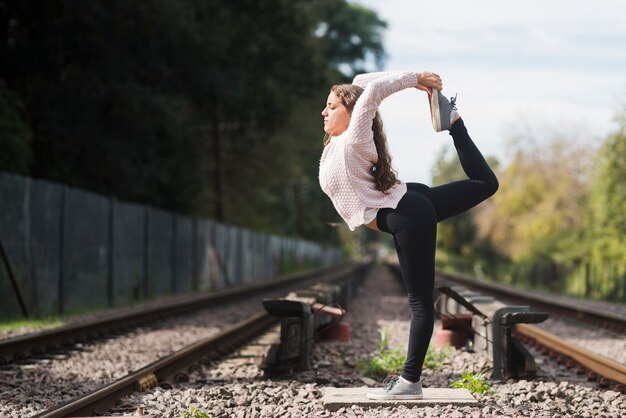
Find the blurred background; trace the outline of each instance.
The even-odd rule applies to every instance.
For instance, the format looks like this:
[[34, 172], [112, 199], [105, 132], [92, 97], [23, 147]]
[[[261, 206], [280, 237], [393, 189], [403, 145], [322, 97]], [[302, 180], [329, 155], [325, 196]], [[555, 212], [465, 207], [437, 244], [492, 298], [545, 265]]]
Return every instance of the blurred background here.
[[[285, 0], [252, 1], [236, 0], [70, 1], [0, 0], [0, 172], [8, 190], [20, 181], [27, 185], [3, 195], [3, 235], [16, 223], [7, 206], [10, 199], [16, 212], [36, 201], [16, 200], [32, 179], [88, 192], [102, 197], [194, 219], [205, 219], [258, 233], [316, 243], [315, 255], [327, 248], [341, 248], [345, 257], [357, 257], [370, 247], [393, 251], [389, 238], [362, 227], [350, 234], [318, 185], [317, 174], [323, 134], [320, 116], [330, 85], [350, 81], [356, 73], [380, 70], [437, 71], [444, 79], [444, 94], [458, 94], [460, 110], [474, 139], [497, 170], [501, 185], [498, 194], [475, 210], [439, 225], [438, 267], [498, 281], [584, 297], [626, 302], [626, 110], [620, 98], [626, 90], [626, 6], [615, 0], [584, 5], [567, 2], [525, 2], [516, 5], [482, 1], [425, 5], [407, 1]], [[414, 90], [393, 95], [381, 108], [395, 165], [402, 179], [435, 185], [464, 178], [447, 135], [433, 133], [424, 93]], [[22, 266], [34, 263], [27, 223], [23, 224], [12, 256]], [[117, 238], [146, 219], [115, 228]], [[39, 195], [41, 212], [49, 214], [45, 196]], [[45, 230], [57, 228], [58, 220], [53, 216]], [[91, 217], [83, 216], [81, 230], [88, 229]], [[73, 218], [80, 219], [82, 205], [78, 204]], [[34, 275], [24, 266], [20, 272], [25, 277]], [[96, 260], [108, 258], [101, 250]]]

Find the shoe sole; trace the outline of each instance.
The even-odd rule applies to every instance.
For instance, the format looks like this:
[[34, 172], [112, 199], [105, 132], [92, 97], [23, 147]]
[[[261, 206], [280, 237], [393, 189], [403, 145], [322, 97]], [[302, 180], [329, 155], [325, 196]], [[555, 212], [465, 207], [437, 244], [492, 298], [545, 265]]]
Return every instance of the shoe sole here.
[[440, 132], [441, 130], [440, 111], [438, 99], [438, 95], [436, 91], [431, 93], [431, 111], [432, 123], [434, 128], [436, 132]]
[[367, 398], [371, 400], [420, 400], [424, 397], [423, 396], [422, 394], [416, 395], [374, 395], [366, 394]]

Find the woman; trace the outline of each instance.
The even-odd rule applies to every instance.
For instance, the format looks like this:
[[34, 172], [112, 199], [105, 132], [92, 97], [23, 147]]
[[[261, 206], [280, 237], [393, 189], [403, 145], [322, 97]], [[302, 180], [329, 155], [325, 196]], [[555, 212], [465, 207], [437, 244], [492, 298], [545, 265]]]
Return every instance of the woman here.
[[[370, 399], [420, 399], [422, 395], [421, 374], [423, 363], [433, 330], [434, 316], [433, 298], [434, 288], [436, 229], [438, 222], [468, 210], [494, 194], [498, 187], [498, 180], [470, 138], [455, 106], [455, 98], [450, 102], [441, 93], [442, 85], [441, 78], [433, 72], [382, 72], [356, 76], [352, 84], [336, 85], [332, 87], [323, 111], [325, 136], [319, 174], [320, 185], [351, 230], [363, 224], [369, 227], [392, 235], [398, 256], [411, 310], [411, 321], [407, 357], [402, 374], [388, 382], [384, 389], [367, 393]], [[432, 122], [436, 131], [448, 130], [453, 139], [460, 162], [469, 179], [463, 180], [432, 188], [418, 183], [405, 183], [399, 180], [391, 166], [381, 119], [377, 110], [382, 100], [391, 94], [412, 87], [428, 92]]]

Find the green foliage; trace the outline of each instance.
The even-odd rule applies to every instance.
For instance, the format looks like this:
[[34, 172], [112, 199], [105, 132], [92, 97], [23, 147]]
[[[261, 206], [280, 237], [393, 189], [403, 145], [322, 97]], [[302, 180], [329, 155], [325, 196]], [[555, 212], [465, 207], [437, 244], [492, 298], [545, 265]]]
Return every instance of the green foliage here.
[[[399, 375], [402, 371], [406, 359], [406, 355], [400, 348], [389, 348], [389, 331], [385, 328], [381, 328], [379, 331], [381, 339], [379, 348], [375, 355], [370, 359], [362, 359], [359, 364], [359, 367], [365, 376], [375, 379], [382, 379], [389, 375]], [[424, 362], [424, 368], [435, 369], [442, 367], [445, 360], [449, 358], [454, 351], [454, 348], [449, 346], [441, 350], [437, 350], [431, 345], [429, 345]]]
[[342, 70], [348, 80], [356, 74], [365, 71], [369, 60], [373, 61], [378, 67], [382, 66], [385, 56], [382, 41], [381, 31], [388, 25], [378, 17], [375, 12], [355, 3], [349, 3], [344, 0], [320, 0], [320, 17], [315, 33], [321, 48], [333, 67]]
[[0, 170], [8, 171], [23, 174], [29, 173], [29, 166], [32, 160], [32, 152], [30, 144], [32, 139], [32, 131], [26, 119], [26, 113], [24, 105], [17, 95], [10, 91], [4, 80], [0, 79]]
[[431, 344], [428, 348], [425, 358], [423, 367], [427, 369], [437, 369], [442, 367], [445, 361], [451, 357], [455, 350], [455, 348], [451, 346], [446, 346], [440, 350], [435, 349]]
[[[481, 247], [477, 233], [477, 228], [473, 218], [472, 212], [465, 212], [443, 222], [439, 225], [437, 235], [437, 244], [439, 249], [467, 257], [476, 256]], [[465, 179], [468, 179], [459, 162], [455, 152], [450, 152], [451, 147], [443, 147], [439, 153], [432, 168], [432, 180], [433, 186], [444, 184]], [[498, 163], [493, 159], [488, 162], [495, 169]]]
[[209, 418], [211, 417], [207, 413], [203, 412], [197, 407], [193, 407], [183, 412], [180, 418]]
[[491, 208], [484, 216], [478, 218], [479, 230], [488, 235], [494, 244], [513, 260], [517, 262], [530, 258], [558, 257], [558, 254], [568, 252], [559, 246], [568, 239], [581, 233], [583, 226], [583, 216], [587, 186], [586, 179], [581, 170], [589, 163], [586, 150], [555, 137], [552, 142], [542, 144], [542, 149], [530, 148], [527, 141], [517, 149], [511, 162], [500, 175], [500, 189], [491, 200]]
[[389, 375], [400, 374], [405, 363], [406, 355], [399, 348], [389, 349], [389, 334], [387, 328], [381, 328], [379, 331], [381, 339], [380, 346], [378, 351], [372, 359], [362, 359], [359, 365], [359, 367], [365, 376], [375, 379], [382, 379]]
[[492, 393], [491, 384], [487, 380], [485, 375], [481, 373], [475, 374], [468, 372], [462, 373], [462, 378], [452, 383], [452, 387], [457, 388], [463, 388], [468, 390], [472, 393], [484, 394], [487, 393]]
[[[501, 186], [496, 195], [473, 210], [442, 223], [438, 233], [437, 267], [474, 276], [489, 278], [523, 287], [567, 294], [571, 296], [626, 302], [626, 247], [623, 238], [626, 234], [626, 109], [617, 114], [618, 129], [606, 138], [595, 151], [588, 138], [576, 138], [577, 132], [564, 133], [561, 128], [553, 133], [546, 129], [536, 130], [526, 126], [511, 138], [509, 163], [497, 171]], [[439, 156], [433, 169], [433, 183], [440, 184], [462, 178], [463, 174], [455, 156], [443, 151]]]
[[22, 328], [42, 328], [59, 327], [64, 325], [64, 321], [58, 317], [45, 317], [47, 318], [33, 319], [22, 319], [3, 322], [0, 322], [0, 330], [14, 330]]
[[241, 1], [159, 0], [151, 2], [113, 2], [98, 0], [77, 3], [66, 0], [44, 3], [28, 0], [3, 4], [2, 22], [6, 30], [0, 34], [1, 76], [8, 88], [0, 87], [0, 133], [2, 137], [0, 156], [9, 158], [14, 167], [2, 162], [1, 169], [30, 173], [35, 176], [141, 203], [269, 232], [337, 243], [337, 235], [326, 223], [334, 219], [328, 199], [322, 195], [316, 180], [321, 148], [321, 110], [328, 87], [373, 62], [380, 64], [384, 56], [381, 33], [386, 25], [372, 11], [344, 0], [295, 0]]
[[604, 261], [609, 260], [622, 264], [626, 264], [626, 245], [623, 240], [626, 233], [626, 119], [621, 119], [622, 124], [618, 131], [609, 136], [604, 142], [597, 155], [594, 166], [595, 170], [591, 192], [591, 202], [588, 220], [589, 233], [587, 238], [593, 241], [593, 254], [595, 259]]

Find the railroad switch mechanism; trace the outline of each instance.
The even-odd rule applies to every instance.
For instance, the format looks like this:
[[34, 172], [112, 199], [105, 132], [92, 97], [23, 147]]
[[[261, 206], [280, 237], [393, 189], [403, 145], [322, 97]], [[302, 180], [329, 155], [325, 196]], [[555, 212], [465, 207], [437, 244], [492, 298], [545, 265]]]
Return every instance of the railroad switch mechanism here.
[[[271, 315], [279, 317], [285, 317], [289, 316], [302, 318], [305, 311], [300, 301], [287, 299], [267, 299], [262, 302], [264, 307]], [[315, 314], [320, 312], [331, 316], [335, 318], [340, 318], [345, 314], [345, 310], [336, 307], [328, 306], [316, 302], [311, 305], [311, 313]]]
[[492, 378], [499, 380], [506, 375], [513, 377], [536, 377], [537, 369], [534, 359], [527, 349], [517, 340], [513, 338], [511, 334], [513, 325], [524, 323], [528, 324], [533, 323], [540, 323], [544, 321], [549, 317], [548, 313], [542, 312], [531, 312], [529, 306], [508, 306], [498, 309], [493, 316], [493, 371]]
[[537, 373], [537, 367], [533, 357], [523, 344], [512, 336], [512, 331], [515, 324], [522, 324], [541, 323], [549, 317], [548, 313], [531, 311], [529, 306], [508, 306], [488, 296], [466, 289], [461, 286], [443, 286], [437, 288], [445, 297], [438, 309], [449, 320], [457, 315], [467, 312], [472, 314], [471, 328], [467, 326], [471, 341], [471, 347], [476, 351], [483, 351], [493, 358], [493, 369], [492, 378], [498, 380], [508, 377], [519, 378], [534, 378]]
[[318, 336], [316, 332], [324, 331], [337, 324], [345, 313], [344, 309], [335, 305], [345, 306], [357, 292], [357, 288], [361, 285], [365, 275], [362, 273], [344, 278], [336, 284], [326, 283], [318, 283], [306, 289], [290, 293], [284, 298], [263, 300], [263, 305], [267, 312], [273, 316], [281, 318], [280, 325], [280, 341], [273, 342], [268, 350], [261, 368], [267, 373], [286, 373], [292, 370], [308, 370], [314, 342]]
[[267, 299], [263, 301], [263, 305], [270, 314], [281, 318], [280, 327], [280, 343], [271, 345], [262, 367], [267, 372], [276, 372], [283, 373], [295, 368], [299, 370], [307, 370], [310, 366], [309, 362], [314, 336], [314, 317], [311, 310], [311, 305], [316, 302], [314, 298], [306, 297], [300, 297], [292, 292], [284, 299]]

